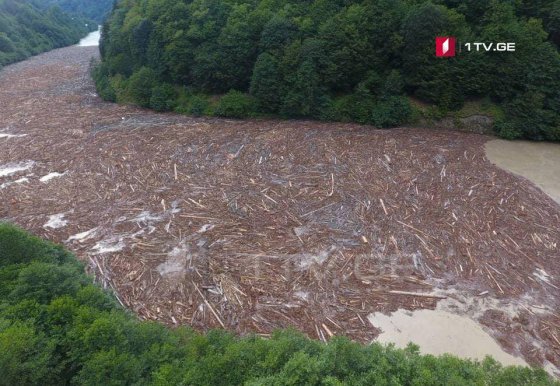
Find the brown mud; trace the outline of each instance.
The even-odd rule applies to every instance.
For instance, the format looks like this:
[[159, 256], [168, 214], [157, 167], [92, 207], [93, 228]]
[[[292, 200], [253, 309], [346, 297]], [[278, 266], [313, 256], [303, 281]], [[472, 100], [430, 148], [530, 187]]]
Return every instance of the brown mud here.
[[474, 134], [413, 129], [378, 130], [360, 125], [298, 121], [249, 120], [242, 121], [163, 114], [103, 102], [96, 94], [88, 73], [90, 58], [97, 55], [97, 47], [72, 47], [46, 53], [0, 71], [0, 134], [0, 143], [0, 217], [41, 236], [64, 244], [86, 263], [101, 284], [114, 289], [120, 301], [144, 319], [157, 320], [170, 325], [187, 324], [201, 330], [220, 326], [239, 333], [270, 334], [275, 328], [294, 327], [322, 341], [336, 334], [368, 343], [381, 332], [367, 321], [371, 313], [434, 308], [444, 297], [457, 303], [452, 312], [470, 317], [484, 326], [506, 352], [524, 358], [529, 364], [560, 364], [560, 206], [527, 180], [495, 167], [486, 159], [484, 145], [491, 137]]

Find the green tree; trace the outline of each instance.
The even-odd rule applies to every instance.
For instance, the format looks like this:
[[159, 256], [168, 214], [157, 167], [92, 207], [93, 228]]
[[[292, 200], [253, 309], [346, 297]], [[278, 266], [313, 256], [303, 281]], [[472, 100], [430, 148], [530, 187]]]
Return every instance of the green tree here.
[[152, 88], [150, 100], [150, 108], [151, 108], [157, 111], [169, 111], [173, 109], [175, 104], [175, 91], [172, 85], [165, 83], [166, 84], [157, 85]]
[[319, 118], [323, 114], [329, 103], [328, 97], [325, 91], [325, 87], [321, 83], [317, 72], [314, 65], [310, 60], [305, 60], [297, 69], [294, 73], [288, 73], [286, 76], [286, 82], [280, 109], [280, 113], [284, 115], [297, 117], [308, 116]]
[[282, 87], [282, 76], [280, 72], [280, 63], [272, 54], [265, 52], [259, 56], [255, 65], [252, 76], [250, 89], [250, 93], [257, 99], [259, 108], [261, 111], [274, 113], [278, 111], [280, 106]]
[[427, 101], [439, 104], [442, 108], [457, 109], [462, 106], [464, 96], [462, 90], [463, 85], [466, 81], [464, 68], [459, 58], [436, 58], [434, 54], [434, 37], [455, 35], [460, 39], [468, 35], [468, 30], [463, 16], [442, 6], [435, 5], [431, 3], [425, 3], [411, 8], [404, 20], [402, 29], [404, 41], [403, 64], [403, 74], [408, 87], [419, 97]]
[[126, 91], [129, 98], [135, 103], [142, 107], [149, 107], [151, 98], [152, 90], [156, 81], [155, 74], [153, 70], [147, 67], [142, 67], [129, 78], [127, 85], [127, 89]]
[[47, 382], [51, 379], [51, 354], [53, 350], [53, 342], [49, 342], [45, 337], [35, 332], [34, 328], [28, 325], [17, 323], [13, 324], [9, 324], [4, 320], [0, 319], [0, 367], [2, 376], [0, 378], [0, 385], [12, 386], [13, 385], [36, 385]]
[[230, 90], [228, 93], [221, 97], [215, 109], [215, 115], [223, 117], [238, 118], [247, 118], [254, 110], [255, 102], [251, 97], [236, 90]]
[[147, 61], [147, 52], [152, 31], [153, 25], [151, 21], [146, 19], [142, 19], [132, 30], [129, 40], [130, 44], [131, 52], [134, 62], [138, 65], [145, 65]]
[[263, 28], [260, 39], [260, 47], [262, 51], [279, 51], [284, 47], [290, 44], [298, 35], [298, 27], [294, 22], [279, 15], [276, 15], [270, 19]]

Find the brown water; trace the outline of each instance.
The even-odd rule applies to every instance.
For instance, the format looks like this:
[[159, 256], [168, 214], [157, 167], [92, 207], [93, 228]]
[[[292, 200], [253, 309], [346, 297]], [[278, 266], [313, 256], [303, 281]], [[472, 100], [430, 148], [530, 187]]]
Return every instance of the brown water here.
[[[434, 294], [448, 296], [446, 299], [439, 301], [435, 310], [421, 310], [411, 311], [400, 309], [388, 315], [379, 312], [370, 314], [368, 318], [371, 324], [381, 330], [381, 334], [377, 337], [376, 341], [384, 344], [393, 343], [398, 347], [405, 347], [410, 342], [417, 344], [423, 354], [441, 355], [447, 353], [464, 358], [482, 360], [487, 354], [505, 365], [527, 365], [516, 348], [512, 354], [505, 352], [490, 334], [491, 330], [487, 330], [477, 321], [489, 310], [499, 309], [513, 319], [518, 318], [520, 311], [529, 309], [533, 312], [553, 312], [550, 308], [535, 309], [532, 305], [535, 301], [529, 297], [525, 297], [511, 301], [500, 300], [490, 297], [480, 297], [452, 289], [444, 291], [436, 290]], [[551, 374], [558, 369], [551, 366], [549, 371]], [[538, 350], [539, 342], [532, 342]]]
[[526, 362], [521, 358], [513, 356], [505, 352], [489, 334], [477, 323], [468, 317], [458, 315], [442, 310], [418, 310], [413, 312], [400, 309], [390, 315], [379, 313], [372, 313], [368, 318], [372, 325], [383, 331], [375, 341], [385, 344], [393, 343], [398, 347], [405, 348], [409, 342], [413, 342], [419, 346], [421, 352], [425, 354], [440, 355], [448, 353], [465, 358], [481, 360], [488, 355], [505, 365], [516, 365], [527, 366]]
[[557, 202], [560, 204], [560, 144], [519, 141], [493, 140], [486, 143], [486, 155], [491, 162], [506, 170], [526, 178], [534, 183]]

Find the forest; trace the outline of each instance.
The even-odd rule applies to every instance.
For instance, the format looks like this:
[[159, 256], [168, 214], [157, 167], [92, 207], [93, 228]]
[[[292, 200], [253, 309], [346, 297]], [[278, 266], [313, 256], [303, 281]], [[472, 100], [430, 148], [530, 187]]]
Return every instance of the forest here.
[[97, 29], [96, 25], [85, 18], [77, 16], [71, 16], [63, 11], [58, 7], [40, 8], [30, 2], [24, 2], [16, 0], [0, 0], [0, 68], [6, 65], [46, 51], [76, 43], [90, 31]]
[[51, 6], [59, 6], [64, 11], [76, 15], [80, 15], [96, 22], [96, 23], [101, 24], [112, 8], [114, 1], [112, 0], [34, 0], [37, 5], [50, 7]]
[[[466, 102], [474, 102], [493, 116], [495, 132], [503, 137], [542, 140], [560, 140], [560, 0], [531, 1], [385, 0], [127, 0], [120, 1], [103, 26], [102, 63], [94, 73], [100, 95], [107, 100], [135, 104], [161, 111], [172, 110], [193, 115], [205, 114], [238, 118], [252, 116], [275, 116], [361, 123], [382, 127], [391, 127], [415, 122], [420, 118], [437, 118], [461, 109]], [[435, 58], [435, 36], [455, 36], [459, 42], [516, 42], [516, 52], [462, 52], [454, 58]]]
[[327, 344], [309, 339], [294, 331], [279, 331], [267, 339], [256, 336], [237, 337], [218, 329], [203, 335], [185, 327], [170, 329], [160, 324], [141, 321], [120, 306], [112, 295], [93, 284], [91, 278], [84, 274], [83, 265], [60, 246], [38, 239], [11, 225], [0, 223], [0, 374], [0, 385], [176, 385], [214, 385], [355, 385], [473, 385], [558, 385], [543, 370], [524, 367], [504, 367], [488, 357], [481, 363], [449, 356], [420, 355], [417, 347], [412, 345], [403, 350], [377, 344], [361, 345], [342, 337], [334, 337]]

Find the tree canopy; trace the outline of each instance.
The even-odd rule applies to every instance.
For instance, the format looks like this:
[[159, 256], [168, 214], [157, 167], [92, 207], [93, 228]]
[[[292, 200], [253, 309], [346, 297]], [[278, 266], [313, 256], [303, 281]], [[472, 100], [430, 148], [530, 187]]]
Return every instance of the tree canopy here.
[[89, 32], [97, 28], [94, 24], [82, 17], [74, 17], [65, 13], [58, 7], [52, 7], [42, 10], [30, 2], [14, 0], [0, 0], [0, 68], [4, 65], [18, 61], [42, 52], [76, 43]]
[[58, 6], [63, 10], [68, 13], [85, 17], [94, 21], [99, 24], [101, 24], [112, 8], [114, 0], [35, 0], [37, 4], [49, 7], [52, 6]]
[[[138, 103], [145, 106], [151, 90], [138, 94], [138, 80], [133, 74], [151, 69], [155, 75], [150, 86], [175, 87], [175, 103], [166, 103], [168, 108], [189, 112], [189, 99], [238, 91], [254, 97], [254, 106], [246, 114], [266, 114], [368, 123], [380, 126], [395, 126], [410, 121], [414, 114], [410, 100], [431, 104], [443, 112], [458, 110], [468, 100], [486, 100], [498, 106], [502, 113], [497, 116], [496, 131], [506, 137], [560, 140], [560, 56], [558, 50], [560, 31], [560, 0], [525, 1], [389, 0], [129, 0], [118, 2], [104, 26], [101, 49], [103, 62], [96, 75], [101, 94], [111, 96], [113, 100]], [[455, 58], [436, 58], [434, 50], [435, 36], [456, 36], [460, 42], [516, 42], [516, 52], [463, 52]], [[206, 113], [214, 114], [213, 98], [207, 98]]]

